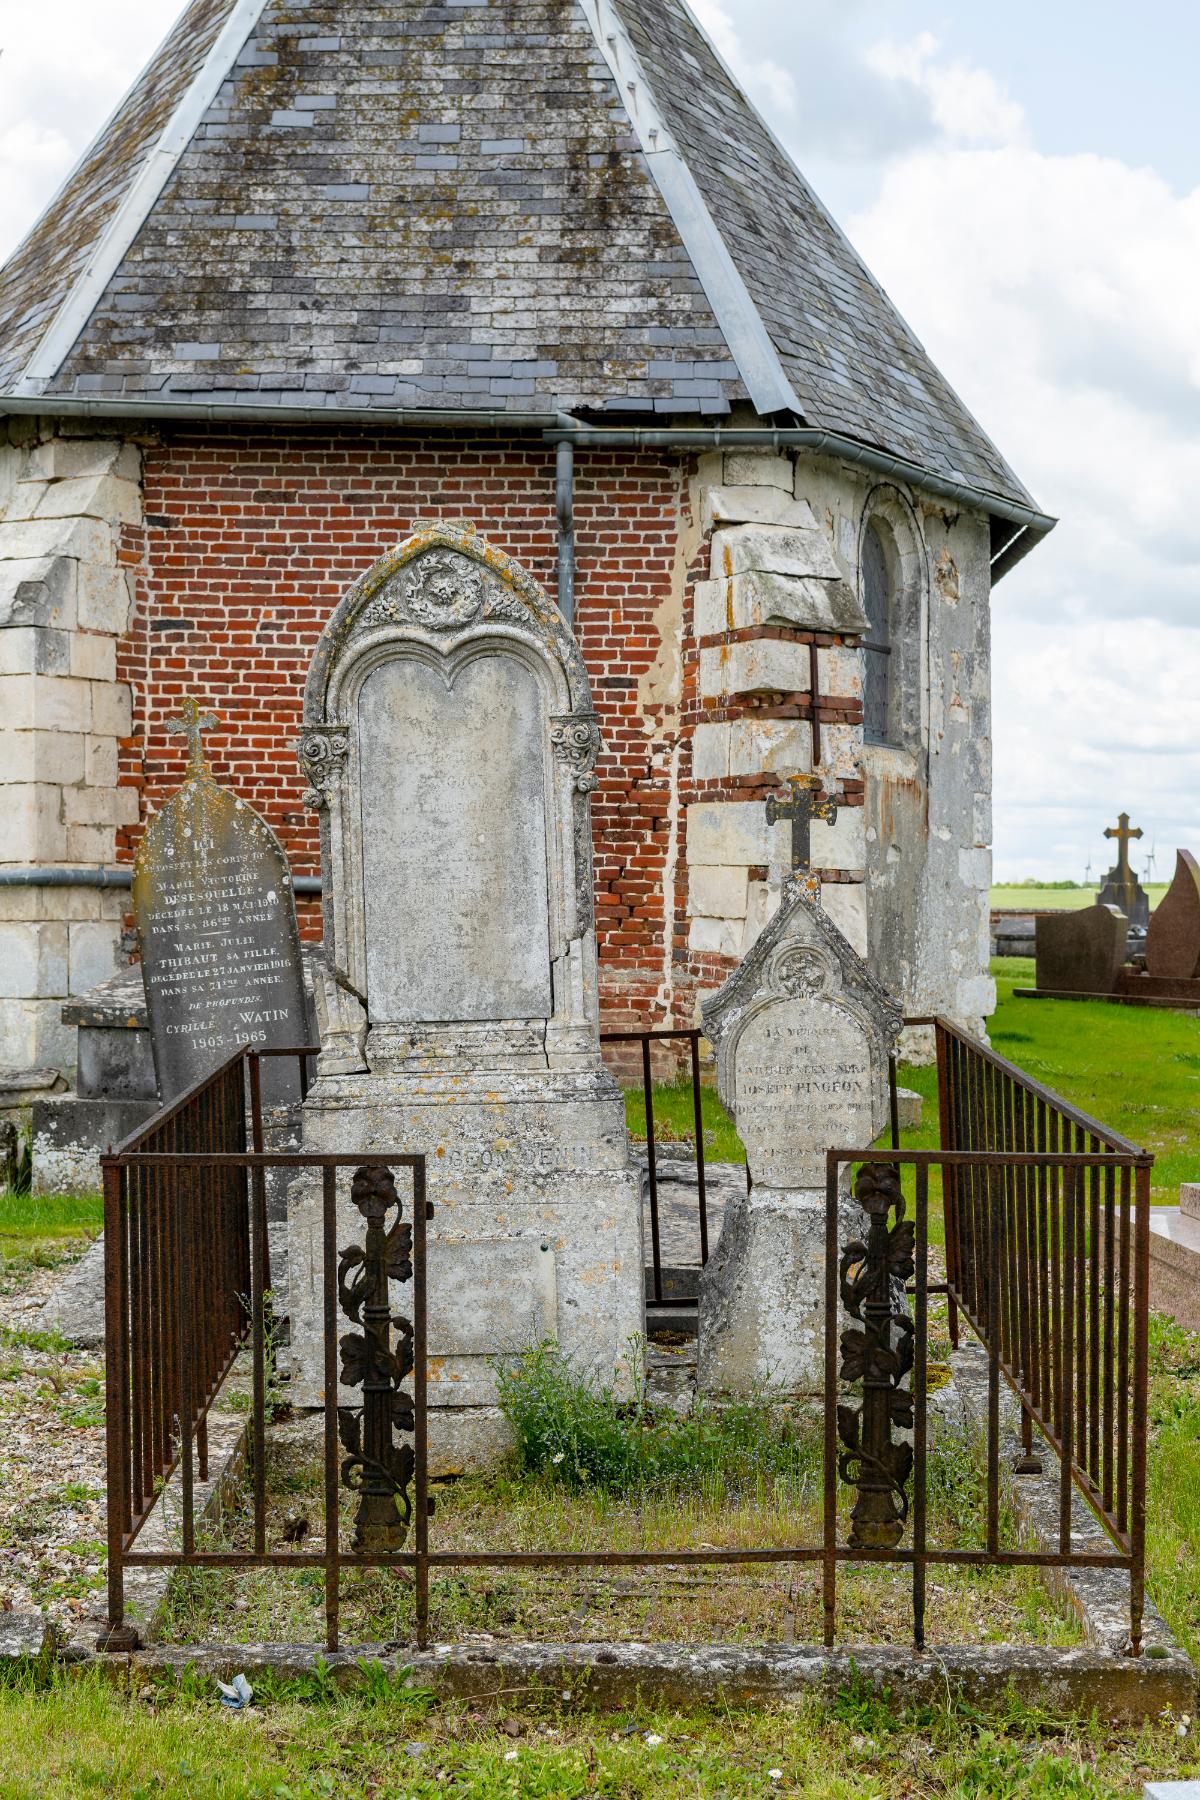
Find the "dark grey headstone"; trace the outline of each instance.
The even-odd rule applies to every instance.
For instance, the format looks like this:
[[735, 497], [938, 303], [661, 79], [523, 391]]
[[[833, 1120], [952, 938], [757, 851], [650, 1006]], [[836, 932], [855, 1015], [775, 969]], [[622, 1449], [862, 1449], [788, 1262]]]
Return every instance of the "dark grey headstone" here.
[[1036, 983], [1038, 990], [1048, 992], [1102, 994], [1112, 993], [1126, 957], [1128, 925], [1125, 915], [1114, 906], [1098, 904], [1088, 909], [1040, 914], [1037, 919], [1036, 948]]
[[1118, 869], [1114, 869], [1109, 872], [1097, 898], [1097, 905], [1116, 908], [1124, 914], [1130, 926], [1145, 930], [1149, 923], [1150, 909], [1148, 896], [1135, 877], [1123, 880]]
[[[310, 1042], [299, 936], [288, 861], [272, 831], [246, 803], [218, 785], [204, 761], [194, 755], [188, 781], [148, 826], [135, 863], [133, 894], [155, 1066], [163, 1106], [245, 1044], [260, 1048], [301, 1046]], [[299, 1066], [293, 1059], [269, 1059], [263, 1065], [263, 1095], [272, 1102], [299, 1098]]]

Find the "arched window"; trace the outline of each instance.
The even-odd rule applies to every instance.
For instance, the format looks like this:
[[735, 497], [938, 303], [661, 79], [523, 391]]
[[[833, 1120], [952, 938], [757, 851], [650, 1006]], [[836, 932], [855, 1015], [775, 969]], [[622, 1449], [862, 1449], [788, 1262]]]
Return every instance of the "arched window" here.
[[892, 671], [893, 649], [892, 636], [893, 614], [891, 577], [883, 541], [875, 525], [869, 524], [863, 535], [861, 557], [861, 585], [863, 606], [868, 620], [868, 630], [862, 641], [864, 657], [864, 735], [867, 741], [886, 743], [893, 739]]

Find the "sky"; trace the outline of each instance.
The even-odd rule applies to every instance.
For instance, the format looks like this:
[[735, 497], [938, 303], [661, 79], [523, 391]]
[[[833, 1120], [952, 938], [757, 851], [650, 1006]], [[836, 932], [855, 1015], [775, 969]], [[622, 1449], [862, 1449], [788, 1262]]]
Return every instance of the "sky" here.
[[[955, 0], [693, 0], [694, 9], [777, 134], [945, 373], [1059, 527], [997, 587], [993, 604], [995, 876], [1099, 877], [1109, 858], [1102, 832], [1123, 809], [1146, 831], [1133, 864], [1168, 879], [1180, 844], [1200, 854], [1200, 131], [1196, 128], [1195, 70], [1200, 62], [1200, 7], [1192, 0], [1145, 0], [1138, 8], [1097, 0]], [[0, 0], [0, 259], [19, 240], [174, 19], [176, 0]]]

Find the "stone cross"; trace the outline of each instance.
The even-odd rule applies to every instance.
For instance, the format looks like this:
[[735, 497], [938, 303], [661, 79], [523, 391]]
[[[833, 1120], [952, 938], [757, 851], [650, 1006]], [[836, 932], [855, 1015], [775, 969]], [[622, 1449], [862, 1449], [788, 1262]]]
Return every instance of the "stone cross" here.
[[768, 824], [790, 819], [792, 830], [790, 867], [793, 875], [801, 878], [808, 877], [811, 859], [811, 827], [814, 817], [832, 826], [838, 814], [838, 802], [822, 793], [818, 776], [801, 774], [787, 777], [792, 790], [792, 800], [782, 801], [774, 794], [766, 802]]
[[1142, 828], [1130, 828], [1128, 812], [1119, 814], [1117, 827], [1106, 828], [1104, 834], [1107, 839], [1117, 839], [1119, 847], [1118, 861], [1115, 872], [1118, 881], [1128, 887], [1134, 886], [1134, 877], [1128, 859], [1128, 844], [1131, 839], [1140, 839], [1143, 835]]
[[189, 777], [199, 774], [208, 766], [203, 746], [202, 733], [217, 727], [220, 722], [219, 716], [211, 712], [202, 713], [194, 699], [189, 697], [182, 703], [181, 716], [166, 720], [166, 730], [173, 734], [187, 734], [189, 760], [188, 771]]

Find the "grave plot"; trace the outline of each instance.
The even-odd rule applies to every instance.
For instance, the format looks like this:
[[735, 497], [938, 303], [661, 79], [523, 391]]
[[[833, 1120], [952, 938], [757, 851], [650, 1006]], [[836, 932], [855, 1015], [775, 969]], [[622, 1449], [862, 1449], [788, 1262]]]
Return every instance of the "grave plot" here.
[[[548, 1345], [512, 1362], [501, 1377], [506, 1413], [517, 1447], [498, 1471], [432, 1482], [429, 1549], [482, 1557], [509, 1552], [611, 1556], [611, 1566], [454, 1568], [431, 1577], [428, 1630], [433, 1642], [524, 1641], [787, 1644], [819, 1642], [823, 1627], [820, 1570], [811, 1560], [695, 1566], [671, 1561], [671, 1552], [746, 1551], [821, 1540], [822, 1438], [817, 1410], [773, 1406], [766, 1398], [681, 1413], [652, 1399], [655, 1350], [651, 1344], [646, 1396], [636, 1408], [577, 1379]], [[177, 1572], [164, 1602], [163, 1633], [175, 1644], [214, 1645], [240, 1640], [303, 1644], [321, 1640], [324, 1630], [325, 1578], [323, 1569], [235, 1571], [216, 1567]], [[927, 1635], [938, 1644], [1072, 1645], [1084, 1641], [1079, 1622], [1030, 1569], [948, 1569], [930, 1582]], [[266, 1431], [266, 1541], [281, 1548], [291, 1543], [320, 1557], [324, 1549], [322, 1460], [313, 1421], [284, 1417]], [[930, 1467], [930, 1540], [952, 1549], [982, 1551], [987, 1537], [987, 1488], [976, 1446], [953, 1416], [936, 1433]], [[867, 1565], [844, 1573], [839, 1600], [839, 1641], [847, 1646], [901, 1642], [911, 1630], [911, 1578], [893, 1567]], [[418, 1632], [411, 1571], [359, 1570], [344, 1577], [339, 1628], [347, 1643], [412, 1643]], [[246, 1554], [253, 1548], [253, 1483], [243, 1475], [218, 1522], [197, 1539], [213, 1555]], [[339, 1496], [340, 1538], [353, 1543], [359, 1498], [343, 1487]], [[1019, 1547], [1018, 1523], [1006, 1506], [999, 1521], [1002, 1548]], [[939, 1358], [950, 1353], [943, 1319], [934, 1339]], [[646, 1552], [661, 1560], [635, 1567], [619, 1559]]]

